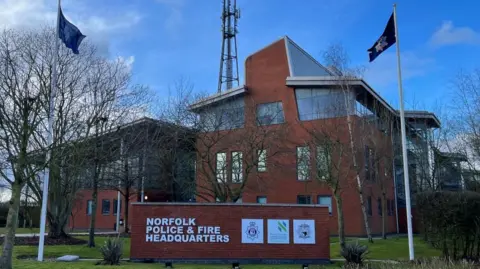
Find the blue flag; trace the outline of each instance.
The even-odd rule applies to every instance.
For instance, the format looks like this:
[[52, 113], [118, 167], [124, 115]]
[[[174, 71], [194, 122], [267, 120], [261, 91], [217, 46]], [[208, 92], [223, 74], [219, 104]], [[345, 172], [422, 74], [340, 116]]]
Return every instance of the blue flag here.
[[383, 33], [380, 37], [370, 49], [368, 50], [369, 54], [370, 62], [371, 62], [384, 51], [386, 50], [392, 45], [396, 42], [395, 25], [394, 19], [394, 15], [392, 14]]
[[78, 49], [82, 41], [86, 36], [82, 34], [78, 28], [67, 20], [63, 15], [61, 8], [59, 8], [59, 23], [58, 27], [59, 37], [68, 48], [72, 49], [72, 50], [74, 54], [78, 54], [79, 53]]

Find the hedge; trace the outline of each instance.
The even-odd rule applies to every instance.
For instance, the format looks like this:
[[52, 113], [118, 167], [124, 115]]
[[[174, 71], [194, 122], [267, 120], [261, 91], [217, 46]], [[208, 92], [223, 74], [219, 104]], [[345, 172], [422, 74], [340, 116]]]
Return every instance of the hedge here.
[[418, 194], [416, 198], [416, 206], [419, 219], [422, 224], [422, 231], [426, 239], [435, 247], [443, 251], [443, 257], [456, 260], [460, 259], [479, 260], [480, 256], [480, 194], [475, 192], [454, 192], [442, 191], [440, 192], [427, 192]]

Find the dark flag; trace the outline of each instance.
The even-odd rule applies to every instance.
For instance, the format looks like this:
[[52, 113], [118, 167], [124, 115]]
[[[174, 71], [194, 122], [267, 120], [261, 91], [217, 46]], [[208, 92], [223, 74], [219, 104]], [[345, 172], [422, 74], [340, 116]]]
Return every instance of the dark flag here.
[[58, 21], [59, 19], [58, 25], [59, 29], [58, 30], [59, 37], [68, 48], [72, 49], [72, 50], [74, 54], [78, 54], [79, 53], [78, 49], [82, 41], [86, 36], [82, 34], [78, 28], [67, 20], [63, 15], [61, 8], [59, 8], [59, 16]]
[[368, 49], [370, 62], [371, 62], [384, 51], [386, 50], [392, 45], [396, 42], [395, 27], [394, 17], [393, 12], [383, 33], [380, 37], [370, 49], [369, 50]]

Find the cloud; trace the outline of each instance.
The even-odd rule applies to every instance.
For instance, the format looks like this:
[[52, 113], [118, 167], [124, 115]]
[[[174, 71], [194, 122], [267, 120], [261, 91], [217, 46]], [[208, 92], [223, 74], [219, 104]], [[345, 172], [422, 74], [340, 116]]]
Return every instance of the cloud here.
[[171, 34], [175, 34], [184, 23], [183, 8], [184, 10], [185, 2], [182, 0], [155, 0], [159, 3], [167, 8], [169, 13], [164, 22], [164, 24], [165, 30]]
[[[365, 74], [366, 80], [373, 85], [378, 86], [389, 86], [390, 84], [397, 83], [398, 78], [397, 71], [397, 60], [395, 52], [385, 52], [376, 59], [367, 70]], [[432, 71], [435, 67], [435, 60], [432, 58], [419, 56], [419, 54], [412, 51], [407, 51], [401, 53], [402, 78], [404, 81], [412, 78], [423, 76]]]
[[135, 61], [135, 57], [133, 56], [126, 57], [126, 58], [122, 56], [118, 56], [116, 59], [116, 61], [117, 61], [124, 64], [129, 71], [131, 71], [133, 67], [133, 65]]
[[435, 31], [430, 40], [430, 44], [437, 47], [444, 46], [459, 44], [463, 44], [474, 45], [480, 44], [480, 32], [477, 32], [471, 28], [467, 27], [455, 27], [452, 21], [444, 21], [440, 27]]
[[[83, 34], [87, 35], [87, 38], [97, 45], [99, 53], [108, 54], [111, 39], [117, 34], [126, 32], [125, 30], [135, 26], [141, 21], [142, 16], [133, 10], [116, 10], [108, 9], [107, 13], [105, 10], [83, 5], [72, 1], [65, 1], [62, 5], [65, 17], [74, 24], [79, 27]], [[54, 26], [57, 14], [56, 9], [56, 5], [57, 1], [37, 0], [0, 0], [0, 27], [4, 28], [25, 29], [34, 29], [49, 25]]]

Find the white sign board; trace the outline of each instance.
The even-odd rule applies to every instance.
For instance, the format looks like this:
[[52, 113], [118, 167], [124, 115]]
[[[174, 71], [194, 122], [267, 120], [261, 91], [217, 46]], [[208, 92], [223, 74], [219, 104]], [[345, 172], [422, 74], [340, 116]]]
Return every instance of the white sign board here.
[[293, 240], [294, 244], [315, 244], [315, 221], [313, 220], [293, 220], [293, 228], [294, 238]]
[[244, 243], [256, 243], [260, 244], [264, 243], [264, 230], [263, 219], [242, 219], [242, 238], [241, 242]]
[[220, 226], [197, 226], [196, 218], [146, 218], [146, 242], [160, 242], [183, 243], [189, 243], [193, 242], [200, 243], [228, 243], [230, 239], [228, 235], [222, 234]]
[[268, 219], [268, 225], [267, 223], [268, 231], [268, 243], [271, 244], [289, 244], [289, 220], [287, 219]]

